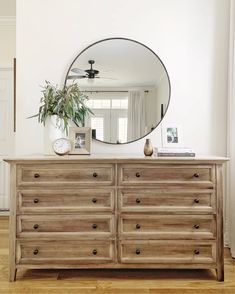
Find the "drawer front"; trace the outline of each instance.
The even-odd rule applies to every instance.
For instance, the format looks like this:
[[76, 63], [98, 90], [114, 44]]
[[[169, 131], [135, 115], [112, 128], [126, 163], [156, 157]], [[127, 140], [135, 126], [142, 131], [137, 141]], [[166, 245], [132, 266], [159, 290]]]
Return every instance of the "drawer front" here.
[[81, 211], [91, 211], [95, 212], [100, 211], [107, 211], [111, 212], [114, 208], [114, 190], [108, 187], [105, 189], [87, 189], [65, 190], [67, 189], [59, 190], [22, 190], [18, 191], [17, 204], [17, 208], [19, 213], [41, 213], [39, 212], [48, 213], [72, 212]]
[[115, 254], [114, 253], [114, 246], [113, 241], [56, 241], [43, 241], [17, 241], [17, 264], [39, 264], [46, 265], [47, 263], [51, 265], [69, 265], [97, 263], [109, 263], [113, 262]]
[[119, 209], [124, 212], [151, 212], [149, 211], [168, 213], [168, 212], [177, 213], [198, 213], [205, 214], [214, 213], [216, 209], [215, 204], [215, 193], [213, 189], [200, 189], [196, 190], [176, 189], [138, 189], [132, 188], [134, 189], [119, 189], [118, 193], [119, 205]]
[[134, 164], [124, 164], [119, 166], [119, 185], [148, 184], [165, 184], [163, 183], [172, 184], [179, 184], [190, 185], [190, 187], [196, 186], [213, 187], [213, 184], [215, 181], [214, 167], [209, 165], [177, 165], [155, 164], [136, 165]]
[[196, 215], [198, 216], [190, 215], [143, 215], [123, 215], [120, 217], [119, 228], [120, 237], [124, 239], [191, 239], [214, 239], [216, 235], [216, 224], [214, 215]]
[[74, 184], [75, 185], [85, 185], [89, 184], [102, 185], [114, 185], [114, 168], [112, 164], [101, 164], [97, 165], [93, 164], [72, 164], [46, 164], [26, 165], [22, 165], [18, 167], [17, 172], [17, 182], [18, 186], [27, 186], [31, 185], [36, 186], [44, 185], [55, 186], [62, 186]]
[[164, 241], [128, 241], [120, 242], [119, 247], [119, 259], [121, 263], [151, 263], [172, 264], [170, 265], [179, 264], [210, 264], [215, 262], [216, 256], [216, 247], [214, 242], [209, 243], [209, 242], [198, 241], [192, 242], [179, 241], [175, 240], [170, 242]]
[[91, 216], [83, 215], [64, 215], [56, 216], [38, 215], [32, 216], [22, 215], [18, 217], [17, 237], [33, 237], [37, 236], [40, 237], [52, 237], [50, 236], [58, 237], [72, 235], [70, 236], [91, 237], [109, 237], [113, 234], [114, 230], [114, 219], [112, 215], [89, 215]]

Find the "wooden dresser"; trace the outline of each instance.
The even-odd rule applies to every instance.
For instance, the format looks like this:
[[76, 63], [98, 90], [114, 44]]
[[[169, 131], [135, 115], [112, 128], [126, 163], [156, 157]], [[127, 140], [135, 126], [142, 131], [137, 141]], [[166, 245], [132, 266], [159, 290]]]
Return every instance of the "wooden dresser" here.
[[10, 281], [15, 281], [17, 269], [30, 268], [176, 268], [216, 269], [218, 281], [224, 281], [223, 248], [223, 206], [222, 165], [227, 159], [216, 157], [180, 158], [168, 158], [122, 157], [114, 156], [77, 156], [5, 159], [11, 165], [10, 267]]

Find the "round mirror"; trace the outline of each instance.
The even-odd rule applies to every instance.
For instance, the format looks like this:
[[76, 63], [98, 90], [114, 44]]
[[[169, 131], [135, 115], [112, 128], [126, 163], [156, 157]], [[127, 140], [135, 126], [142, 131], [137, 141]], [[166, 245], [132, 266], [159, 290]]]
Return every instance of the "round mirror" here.
[[166, 112], [169, 104], [170, 96], [170, 82], [168, 74], [164, 65], [158, 56], [150, 49], [146, 46], [136, 41], [123, 38], [109, 38], [95, 43], [83, 50], [75, 59], [71, 65], [66, 76], [65, 84], [68, 84], [76, 82], [82, 92], [86, 94], [89, 99], [87, 103], [94, 114], [87, 118], [84, 125], [92, 128], [92, 137], [100, 141], [108, 143], [117, 144], [128, 143], [139, 139], [145, 136], [153, 130], [160, 123]]

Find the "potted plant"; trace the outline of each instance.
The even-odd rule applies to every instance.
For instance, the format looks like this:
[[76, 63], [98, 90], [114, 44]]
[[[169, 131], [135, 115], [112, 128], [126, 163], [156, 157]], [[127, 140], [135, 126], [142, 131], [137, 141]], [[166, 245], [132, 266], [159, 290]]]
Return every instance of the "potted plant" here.
[[44, 131], [44, 154], [53, 154], [51, 145], [54, 140], [60, 137], [64, 137], [68, 136], [68, 131], [71, 120], [78, 126], [84, 127], [85, 123], [85, 119], [89, 114], [93, 114], [91, 110], [86, 106], [86, 102], [89, 98], [81, 92], [76, 82], [69, 85], [64, 85], [62, 89], [58, 89], [58, 86], [53, 86], [50, 82], [46, 81], [44, 87], [43, 85], [42, 94], [43, 94], [40, 100], [41, 105], [40, 105], [38, 113], [29, 118], [38, 117], [38, 122], [43, 124], [45, 126]]

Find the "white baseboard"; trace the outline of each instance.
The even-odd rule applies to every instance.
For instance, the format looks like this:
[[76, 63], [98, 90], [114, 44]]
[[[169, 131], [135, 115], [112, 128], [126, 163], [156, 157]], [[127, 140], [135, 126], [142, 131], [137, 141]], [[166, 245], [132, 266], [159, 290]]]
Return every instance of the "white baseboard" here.
[[0, 210], [0, 217], [3, 216], [9, 216], [10, 215], [10, 211], [8, 210]]
[[226, 232], [224, 234], [224, 241], [225, 247], [229, 247], [230, 242], [229, 233], [228, 235], [228, 230], [226, 230]]
[[230, 248], [230, 251], [232, 258], [235, 258], [235, 251]]

